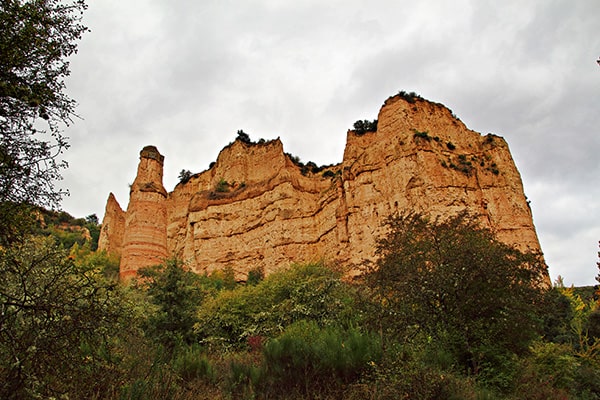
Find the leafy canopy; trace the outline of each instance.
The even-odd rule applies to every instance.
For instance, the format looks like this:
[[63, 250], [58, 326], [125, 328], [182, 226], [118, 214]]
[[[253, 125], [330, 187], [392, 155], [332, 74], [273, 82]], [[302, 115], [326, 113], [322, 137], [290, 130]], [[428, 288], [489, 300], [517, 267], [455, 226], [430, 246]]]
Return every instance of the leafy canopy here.
[[[82, 362], [84, 344], [92, 353], [108, 346], [111, 334], [122, 313], [122, 308], [117, 301], [114, 284], [105, 280], [95, 270], [95, 265], [77, 264], [68, 257], [66, 251], [56, 246], [52, 238], [30, 237], [25, 241], [0, 251], [0, 346], [0, 398], [22, 398], [34, 393], [47, 395], [67, 392], [87, 378], [97, 380], [99, 376], [85, 377], [86, 369]], [[73, 381], [64, 377], [78, 376], [78, 380]], [[94, 358], [90, 355], [89, 369]]]
[[149, 316], [146, 328], [149, 335], [154, 338], [168, 350], [172, 350], [181, 343], [191, 343], [193, 339], [193, 327], [197, 319], [196, 313], [202, 299], [202, 292], [200, 286], [199, 276], [185, 268], [180, 260], [173, 258], [166, 260], [163, 264], [139, 270], [139, 285], [147, 290], [151, 303], [156, 306], [154, 312]]
[[486, 354], [523, 353], [537, 333], [536, 305], [540, 302], [542, 281], [546, 266], [538, 254], [524, 253], [496, 240], [490, 230], [481, 227], [465, 213], [444, 220], [431, 220], [419, 214], [392, 217], [387, 221], [388, 235], [379, 240], [377, 251], [379, 258], [376, 267], [367, 275], [367, 280], [380, 304], [379, 323], [382, 328], [386, 327], [393, 334], [410, 335], [420, 332], [445, 343], [459, 364], [475, 372], [487, 361]]
[[353, 126], [354, 130], [354, 132], [358, 135], [362, 135], [369, 132], [377, 132], [377, 128], [378, 120], [376, 119], [372, 121], [366, 120], [359, 120], [355, 122]]
[[76, 52], [78, 41], [87, 28], [80, 23], [83, 11], [87, 8], [83, 0], [64, 1], [60, 0], [0, 0], [0, 222], [0, 239], [4, 240], [15, 234], [14, 228], [19, 226], [23, 215], [15, 215], [15, 210], [26, 204], [56, 207], [65, 193], [54, 188], [55, 182], [61, 178], [60, 170], [66, 167], [66, 162], [58, 160], [59, 155], [69, 146], [61, 131], [61, 126], [69, 125], [74, 115], [75, 101], [66, 94], [64, 80], [70, 73], [67, 58]]
[[299, 320], [314, 321], [322, 326], [335, 324], [346, 325], [351, 320], [358, 320], [358, 316], [353, 315], [351, 293], [349, 287], [341, 281], [338, 274], [319, 263], [301, 265], [293, 265], [289, 269], [276, 272], [252, 285], [239, 286], [232, 290], [223, 290], [205, 301], [198, 315], [199, 321], [195, 330], [199, 338], [208, 343], [219, 343], [229, 345], [245, 345], [249, 338], [256, 336], [271, 337], [279, 335], [285, 327]]

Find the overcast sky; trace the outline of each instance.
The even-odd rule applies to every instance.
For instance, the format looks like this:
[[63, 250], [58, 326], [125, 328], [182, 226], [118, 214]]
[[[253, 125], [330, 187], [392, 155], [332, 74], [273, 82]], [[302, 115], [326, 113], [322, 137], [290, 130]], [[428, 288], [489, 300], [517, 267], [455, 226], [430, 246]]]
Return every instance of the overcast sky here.
[[600, 66], [595, 62], [600, 55], [599, 0], [410, 1], [306, 0], [171, 1], [157, 0], [91, 0], [83, 21], [91, 30], [80, 42], [79, 53], [71, 59], [71, 77], [67, 80], [68, 93], [79, 103], [78, 114], [83, 117], [66, 130], [72, 147], [64, 154], [70, 165], [60, 185], [72, 193], [63, 203], [64, 210], [79, 218], [94, 213], [101, 219], [109, 192], [113, 192], [124, 209], [128, 202], [128, 186], [135, 177], [139, 152], [147, 144], [156, 145], [165, 158], [165, 188], [171, 192], [182, 169], [201, 172], [215, 159], [222, 148], [235, 139], [237, 130], [242, 129], [254, 140], [282, 138], [285, 151], [318, 164], [341, 163], [347, 131], [357, 119], [375, 119], [385, 99], [403, 89], [448, 106], [468, 127], [484, 134], [491, 132], [506, 138], [522, 177], [553, 282], [560, 274], [568, 285], [593, 285], [595, 281], [600, 224]]

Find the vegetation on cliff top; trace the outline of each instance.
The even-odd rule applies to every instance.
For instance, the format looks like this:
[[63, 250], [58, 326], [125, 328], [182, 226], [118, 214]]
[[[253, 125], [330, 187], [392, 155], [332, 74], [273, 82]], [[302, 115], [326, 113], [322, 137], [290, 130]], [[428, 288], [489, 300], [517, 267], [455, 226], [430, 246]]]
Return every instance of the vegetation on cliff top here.
[[354, 123], [353, 128], [355, 134], [360, 135], [358, 136], [371, 132], [377, 132], [377, 128], [378, 120], [376, 119], [372, 121], [366, 120], [359, 120]]

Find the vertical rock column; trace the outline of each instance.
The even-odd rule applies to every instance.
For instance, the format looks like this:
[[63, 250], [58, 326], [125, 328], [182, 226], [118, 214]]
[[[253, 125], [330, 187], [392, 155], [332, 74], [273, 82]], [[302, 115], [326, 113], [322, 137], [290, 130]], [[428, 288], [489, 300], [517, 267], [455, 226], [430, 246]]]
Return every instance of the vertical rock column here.
[[98, 250], [121, 256], [122, 252], [123, 237], [125, 228], [125, 213], [120, 206], [113, 193], [110, 193], [106, 206], [98, 243]]
[[166, 201], [167, 193], [162, 183], [163, 175], [163, 164], [164, 158], [154, 146], [146, 146], [140, 153], [140, 160], [135, 180], [131, 187], [129, 204], [126, 214], [120, 269], [120, 279], [128, 279], [136, 275], [138, 269], [162, 263], [167, 256], [167, 218]]

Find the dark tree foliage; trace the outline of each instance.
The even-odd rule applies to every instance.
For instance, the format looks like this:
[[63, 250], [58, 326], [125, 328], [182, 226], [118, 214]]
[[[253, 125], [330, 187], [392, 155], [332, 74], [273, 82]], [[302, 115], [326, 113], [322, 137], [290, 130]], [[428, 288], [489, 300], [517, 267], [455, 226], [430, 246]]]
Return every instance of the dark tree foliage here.
[[574, 342], [576, 334], [571, 327], [571, 323], [574, 313], [568, 297], [563, 294], [558, 288], [553, 288], [547, 292], [544, 300], [543, 309], [543, 336], [545, 340], [555, 343], [567, 343]]
[[416, 94], [418, 93], [412, 92], [401, 91], [396, 95], [404, 99], [413, 105], [416, 101], [420, 100], [424, 100], [423, 99], [420, 95]]
[[186, 269], [179, 260], [173, 258], [165, 261], [165, 263], [154, 267], [144, 268], [139, 271], [140, 280], [139, 284], [146, 289], [152, 303], [157, 306], [156, 311], [149, 316], [146, 330], [151, 337], [164, 346], [168, 352], [172, 352], [179, 345], [184, 343], [191, 344], [194, 338], [193, 326], [197, 319], [196, 314], [203, 295], [201, 289], [198, 275]]
[[376, 132], [377, 130], [377, 126], [378, 120], [376, 119], [372, 121], [364, 120], [359, 120], [354, 123], [353, 128], [354, 128], [354, 132], [358, 135], [362, 135], [368, 132]]
[[242, 142], [247, 144], [251, 144], [253, 143], [249, 135], [242, 130], [238, 130], [237, 133], [237, 137], [236, 139], [241, 141]]
[[4, 242], [14, 235], [22, 220], [13, 218], [16, 208], [18, 217], [23, 205], [29, 204], [56, 207], [65, 193], [54, 189], [55, 182], [61, 178], [60, 170], [66, 167], [66, 163], [57, 158], [69, 146], [61, 131], [61, 126], [68, 126], [74, 115], [75, 102], [65, 92], [64, 80], [70, 73], [67, 58], [77, 51], [76, 43], [87, 28], [80, 24], [82, 13], [87, 8], [83, 0], [64, 1], [60, 0], [0, 0], [0, 222], [0, 238]]
[[191, 171], [183, 169], [182, 169], [179, 174], [178, 178], [180, 183], [184, 184], [186, 183], [191, 179], [192, 175]]
[[[65, 92], [65, 79], [69, 74], [68, 58], [76, 52], [76, 43], [87, 29], [80, 22], [86, 6], [83, 0], [0, 0], [0, 398], [98, 398], [98, 383], [115, 370], [111, 354], [111, 333], [123, 308], [116, 304], [115, 287], [106, 282], [94, 266], [76, 264], [65, 250], [56, 244], [53, 238], [35, 237], [35, 217], [41, 215], [40, 206], [56, 208], [65, 192], [54, 188], [66, 163], [60, 160], [60, 154], [69, 146], [61, 130], [70, 124], [74, 115], [75, 103]], [[66, 213], [59, 213], [57, 222], [67, 222], [74, 219]], [[86, 226], [84, 219], [72, 221], [78, 226]], [[97, 228], [97, 218], [86, 221]]]
[[[596, 281], [600, 284], [600, 261], [597, 262], [598, 273], [596, 277], [595, 276]], [[598, 255], [599, 261], [600, 259], [600, 252], [599, 250]], [[599, 243], [599, 248], [600, 246], [600, 241]], [[599, 290], [600, 292], [600, 289]]]
[[375, 291], [381, 305], [381, 312], [378, 316], [381, 327], [390, 328], [391, 334], [409, 335], [422, 332], [444, 343], [462, 366], [476, 373], [494, 355], [501, 353], [518, 354], [523, 353], [538, 331], [536, 306], [541, 300], [541, 286], [546, 266], [538, 254], [523, 253], [496, 240], [490, 231], [479, 226], [466, 213], [444, 220], [431, 220], [421, 215], [413, 214], [406, 216], [394, 216], [387, 221], [388, 235], [379, 240], [377, 251], [379, 258], [376, 267], [368, 276], [368, 282]]
[[52, 239], [40, 237], [31, 237], [22, 243], [0, 250], [0, 339], [0, 398], [58, 398], [69, 392], [76, 398], [94, 397], [84, 382], [91, 383], [99, 381], [102, 357], [99, 352], [109, 353], [109, 339], [116, 322], [120, 318], [121, 308], [115, 301], [113, 285], [102, 280], [92, 267], [79, 266], [67, 257], [65, 250], [58, 248]]

